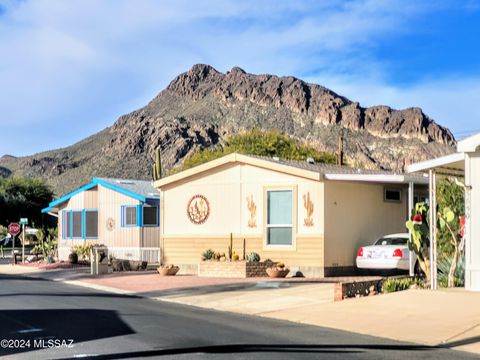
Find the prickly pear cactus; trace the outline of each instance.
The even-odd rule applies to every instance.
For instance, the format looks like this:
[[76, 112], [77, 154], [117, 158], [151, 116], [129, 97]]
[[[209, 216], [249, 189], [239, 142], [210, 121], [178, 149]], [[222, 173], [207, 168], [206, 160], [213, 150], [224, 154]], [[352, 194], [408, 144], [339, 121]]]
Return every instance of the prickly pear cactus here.
[[426, 277], [427, 283], [430, 279], [430, 270], [429, 247], [429, 225], [428, 220], [429, 208], [426, 203], [417, 203], [415, 207], [412, 211], [411, 218], [406, 222], [406, 226], [411, 235], [408, 241], [408, 246], [409, 250], [414, 252], [417, 256], [419, 264]]

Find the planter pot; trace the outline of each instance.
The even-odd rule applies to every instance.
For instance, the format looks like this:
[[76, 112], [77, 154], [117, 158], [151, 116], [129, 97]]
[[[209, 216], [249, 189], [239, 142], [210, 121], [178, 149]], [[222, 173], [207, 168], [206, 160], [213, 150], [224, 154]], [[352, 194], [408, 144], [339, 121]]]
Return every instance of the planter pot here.
[[269, 277], [276, 278], [284, 278], [289, 273], [289, 269], [285, 269], [281, 270], [277, 269], [267, 268], [266, 271]]
[[162, 276], [174, 276], [179, 270], [179, 266], [171, 268], [166, 268], [158, 267], [157, 269], [158, 273]]
[[113, 270], [114, 271], [122, 271], [124, 270], [123, 266], [123, 262], [122, 260], [114, 259], [111, 262]]
[[132, 271], [137, 271], [141, 269], [142, 263], [139, 261], [133, 260], [129, 260], [129, 264], [131, 272]]

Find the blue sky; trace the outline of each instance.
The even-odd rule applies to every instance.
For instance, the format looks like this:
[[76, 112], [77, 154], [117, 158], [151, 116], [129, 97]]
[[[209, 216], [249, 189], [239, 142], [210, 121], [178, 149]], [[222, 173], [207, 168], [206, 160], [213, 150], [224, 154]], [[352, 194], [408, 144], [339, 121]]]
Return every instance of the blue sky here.
[[176, 75], [187, 70], [195, 63], [207, 63], [224, 72], [238, 65], [248, 72], [290, 75], [323, 85], [365, 106], [384, 104], [399, 108], [419, 106], [439, 123], [450, 128], [458, 138], [480, 131], [480, 1], [411, 1], [405, 0], [349, 1], [213, 0], [209, 1], [103, 0], [0, 0], [0, 150], [0, 154], [26, 155], [45, 150], [67, 146], [109, 126], [121, 115], [144, 105], [166, 86]]

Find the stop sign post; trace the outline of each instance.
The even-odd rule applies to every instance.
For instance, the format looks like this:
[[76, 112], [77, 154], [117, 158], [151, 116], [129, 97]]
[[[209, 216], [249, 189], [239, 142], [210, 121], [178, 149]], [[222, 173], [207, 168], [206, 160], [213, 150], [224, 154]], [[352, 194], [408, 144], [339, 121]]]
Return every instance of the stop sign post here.
[[15, 238], [20, 232], [20, 225], [17, 223], [10, 223], [7, 228], [8, 232], [12, 237], [12, 258], [14, 265], [15, 263]]

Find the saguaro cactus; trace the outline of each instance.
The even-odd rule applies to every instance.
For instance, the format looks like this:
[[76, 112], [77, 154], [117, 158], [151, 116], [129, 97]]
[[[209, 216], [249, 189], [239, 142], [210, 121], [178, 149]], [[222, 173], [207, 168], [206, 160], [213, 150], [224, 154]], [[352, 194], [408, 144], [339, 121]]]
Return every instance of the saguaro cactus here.
[[162, 171], [161, 156], [160, 147], [158, 147], [155, 152], [155, 161], [153, 165], [152, 163], [152, 178], [154, 181], [158, 180], [162, 178]]

